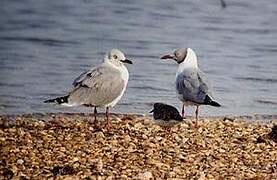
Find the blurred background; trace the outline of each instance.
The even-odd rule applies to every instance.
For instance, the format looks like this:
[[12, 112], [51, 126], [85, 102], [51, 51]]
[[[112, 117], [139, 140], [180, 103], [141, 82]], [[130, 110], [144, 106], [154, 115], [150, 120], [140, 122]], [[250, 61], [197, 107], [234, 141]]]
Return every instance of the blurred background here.
[[37, 112], [92, 112], [92, 108], [80, 107], [69, 108], [51, 104], [44, 104], [43, 100], [66, 94], [72, 88], [71, 83], [81, 73], [102, 62], [105, 52], [113, 48], [118, 48], [127, 54], [127, 58], [133, 59], [134, 65], [127, 65], [130, 73], [130, 79], [127, 90], [119, 104], [114, 108], [112, 112], [133, 113], [148, 113], [154, 102], [163, 102], [174, 105], [180, 109], [181, 103], [176, 98], [174, 83], [177, 64], [158, 59], [162, 55], [181, 47], [192, 47], [198, 55], [200, 68], [206, 73], [213, 85], [215, 99], [222, 104], [223, 108], [205, 107], [201, 108], [200, 115], [207, 115], [211, 116], [220, 115], [277, 114], [277, 0], [262, 1], [258, 0], [226, 0], [227, 8], [222, 8], [220, 0], [191, 0], [153, 1], [143, 0], [137, 1], [117, 0], [103, 1], [81, 0], [57, 0], [53, 1], [39, 0], [1, 0], [0, 5], [0, 114], [13, 114]]

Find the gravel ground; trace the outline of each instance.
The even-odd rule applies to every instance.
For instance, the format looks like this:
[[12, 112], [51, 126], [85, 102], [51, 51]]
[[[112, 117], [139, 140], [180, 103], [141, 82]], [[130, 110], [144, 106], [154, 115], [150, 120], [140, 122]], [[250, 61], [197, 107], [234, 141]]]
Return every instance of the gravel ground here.
[[100, 118], [102, 129], [93, 128], [93, 116], [88, 114], [37, 114], [35, 115], [13, 116], [0, 116], [0, 179], [107, 179], [211, 179], [277, 179], [277, 160], [276, 135], [272, 130], [273, 124], [277, 122], [276, 118], [269, 122], [251, 122], [237, 118], [227, 118], [221, 117], [200, 119], [197, 128], [191, 118], [181, 123], [171, 128], [170, 133], [152, 121], [150, 117], [145, 117], [137, 115], [112, 115], [113, 126], [109, 130], [104, 127], [103, 114]]

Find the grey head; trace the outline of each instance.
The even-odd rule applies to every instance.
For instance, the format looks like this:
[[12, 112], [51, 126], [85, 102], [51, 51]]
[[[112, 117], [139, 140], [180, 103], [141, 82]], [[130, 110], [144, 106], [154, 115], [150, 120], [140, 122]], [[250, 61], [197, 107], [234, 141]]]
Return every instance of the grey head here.
[[178, 64], [182, 63], [186, 58], [188, 53], [188, 48], [182, 48], [175, 50], [172, 54], [168, 54], [161, 57], [161, 59], [171, 59], [175, 60]]

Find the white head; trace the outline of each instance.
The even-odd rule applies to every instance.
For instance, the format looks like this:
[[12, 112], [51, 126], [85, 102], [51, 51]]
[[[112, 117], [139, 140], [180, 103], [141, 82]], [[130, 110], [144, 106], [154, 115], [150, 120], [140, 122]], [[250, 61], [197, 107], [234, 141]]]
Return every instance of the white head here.
[[128, 60], [123, 53], [124, 52], [119, 51], [121, 50], [115, 49], [113, 49], [109, 51], [106, 55], [104, 61], [107, 62], [111, 63], [115, 65], [119, 65], [117, 66], [123, 65], [123, 63], [133, 64], [132, 63], [132, 61]]
[[161, 59], [170, 59], [174, 60], [179, 64], [186, 64], [188, 66], [194, 67], [198, 67], [197, 61], [197, 57], [194, 51], [190, 48], [182, 48], [174, 51], [173, 54], [168, 54], [161, 57]]

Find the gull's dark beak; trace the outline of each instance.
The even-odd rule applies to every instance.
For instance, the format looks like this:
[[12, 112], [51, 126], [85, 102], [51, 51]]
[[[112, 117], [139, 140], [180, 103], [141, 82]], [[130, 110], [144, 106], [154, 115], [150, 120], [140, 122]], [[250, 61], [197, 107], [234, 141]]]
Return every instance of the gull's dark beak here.
[[170, 54], [166, 55], [165, 55], [160, 58], [162, 59], [174, 59], [174, 55]]
[[131, 60], [127, 59], [123, 60], [121, 60], [121, 62], [130, 64], [134, 64], [133, 63]]
[[154, 111], [154, 109], [149, 112], [149, 113], [153, 113]]

